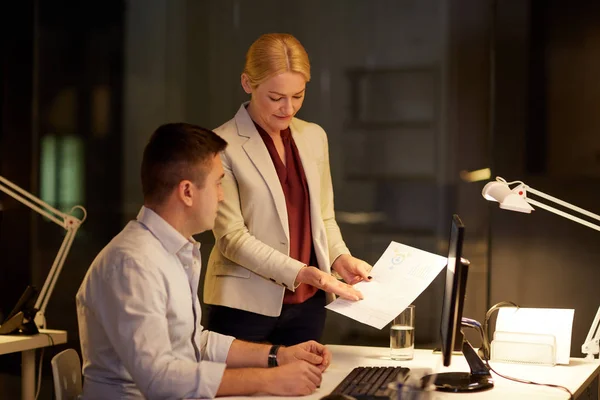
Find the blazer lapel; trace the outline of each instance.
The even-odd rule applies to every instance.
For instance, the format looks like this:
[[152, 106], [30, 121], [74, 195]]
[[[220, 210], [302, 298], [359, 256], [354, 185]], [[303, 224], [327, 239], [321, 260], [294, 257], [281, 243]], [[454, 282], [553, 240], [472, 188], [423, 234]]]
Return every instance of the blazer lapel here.
[[286, 236], [289, 241], [289, 227], [286, 203], [282, 187], [269, 153], [252, 120], [247, 112], [245, 107], [247, 103], [244, 103], [236, 114], [235, 119], [239, 136], [249, 138], [242, 146], [247, 155], [262, 176], [269, 189], [274, 201], [276, 209], [285, 232]]
[[323, 222], [321, 216], [321, 202], [320, 185], [321, 181], [319, 171], [316, 165], [314, 154], [310, 144], [307, 139], [306, 135], [299, 131], [293, 121], [290, 127], [294, 141], [298, 150], [306, 178], [309, 191], [311, 222], [311, 229], [313, 237], [313, 244], [317, 247], [321, 247], [326, 242], [323, 236], [324, 231]]

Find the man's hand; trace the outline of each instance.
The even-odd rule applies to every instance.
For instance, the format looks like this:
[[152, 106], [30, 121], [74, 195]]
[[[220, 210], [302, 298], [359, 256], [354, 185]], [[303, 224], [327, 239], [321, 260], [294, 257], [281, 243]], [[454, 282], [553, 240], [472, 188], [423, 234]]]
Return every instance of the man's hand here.
[[345, 299], [354, 301], [363, 299], [362, 293], [346, 283], [340, 281], [333, 276], [322, 271], [315, 267], [308, 266], [301, 269], [296, 278], [296, 283], [305, 283], [314, 286], [327, 292], [333, 293]]
[[281, 347], [278, 352], [277, 357], [279, 365], [284, 365], [301, 360], [306, 361], [318, 367], [321, 372], [325, 371], [331, 363], [331, 352], [323, 345], [315, 341], [310, 340], [291, 347]]
[[342, 254], [334, 262], [331, 269], [338, 273], [348, 285], [353, 285], [359, 282], [372, 280], [369, 274], [372, 268], [369, 264], [348, 254]]
[[269, 369], [266, 371], [269, 375], [266, 383], [265, 392], [273, 395], [288, 396], [308, 395], [314, 392], [321, 383], [322, 374], [320, 369], [316, 366], [302, 360], [292, 362], [281, 366]]

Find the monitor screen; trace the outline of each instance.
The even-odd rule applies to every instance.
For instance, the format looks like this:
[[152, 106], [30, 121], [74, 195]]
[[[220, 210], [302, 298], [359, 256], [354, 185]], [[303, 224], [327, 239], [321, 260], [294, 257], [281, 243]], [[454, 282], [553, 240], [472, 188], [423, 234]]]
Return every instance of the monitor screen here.
[[463, 243], [466, 229], [458, 215], [453, 215], [451, 223], [446, 274], [446, 278], [440, 325], [441, 346], [444, 366], [450, 366], [452, 353], [457, 343], [470, 368], [470, 372], [445, 372], [427, 376], [421, 379], [427, 383], [433, 380], [436, 390], [451, 392], [472, 392], [491, 389], [493, 385], [493, 381], [487, 367], [477, 354], [468, 341], [464, 339], [462, 332], [462, 314], [466, 290], [469, 262], [463, 258]]
[[[442, 313], [440, 325], [441, 343], [444, 367], [450, 365], [452, 352], [455, 348], [456, 337], [460, 338], [462, 343], [461, 325], [462, 313], [468, 268], [468, 262], [462, 259], [462, 248], [464, 237], [464, 225], [458, 215], [453, 215], [451, 225], [447, 262], [445, 288], [442, 309]], [[463, 346], [461, 342], [459, 349]]]

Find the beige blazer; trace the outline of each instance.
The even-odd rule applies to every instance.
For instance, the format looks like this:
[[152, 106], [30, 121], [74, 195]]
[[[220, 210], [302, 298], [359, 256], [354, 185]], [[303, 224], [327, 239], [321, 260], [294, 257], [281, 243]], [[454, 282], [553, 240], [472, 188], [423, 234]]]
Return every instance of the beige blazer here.
[[[224, 200], [220, 205], [214, 228], [216, 242], [209, 259], [204, 288], [204, 303], [226, 306], [270, 316], [280, 315], [285, 288], [294, 289], [295, 278], [304, 264], [289, 257], [289, 228], [285, 197], [273, 163], [266, 147], [246, 110], [245, 103], [240, 108], [234, 118], [214, 131], [228, 142], [228, 146], [221, 156], [225, 173], [223, 181]], [[327, 137], [323, 129], [318, 125], [294, 118], [291, 123], [290, 128], [302, 162], [309, 190], [312, 237], [319, 268], [329, 274], [332, 262], [340, 255], [350, 253], [343, 240], [335, 219], [333, 193], [330, 171]]]

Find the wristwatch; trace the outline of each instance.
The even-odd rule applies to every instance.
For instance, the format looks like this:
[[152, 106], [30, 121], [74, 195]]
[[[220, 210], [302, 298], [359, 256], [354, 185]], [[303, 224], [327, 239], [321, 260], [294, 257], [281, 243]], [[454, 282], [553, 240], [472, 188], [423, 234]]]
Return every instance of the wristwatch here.
[[270, 349], [268, 356], [268, 367], [276, 367], [278, 366], [277, 357], [277, 353], [279, 349], [282, 346], [278, 345], [273, 345]]

